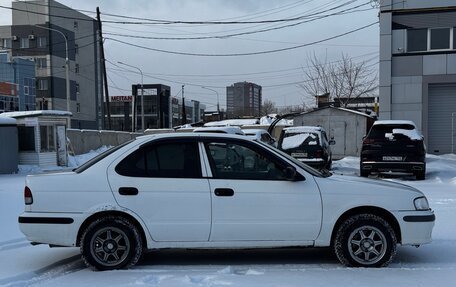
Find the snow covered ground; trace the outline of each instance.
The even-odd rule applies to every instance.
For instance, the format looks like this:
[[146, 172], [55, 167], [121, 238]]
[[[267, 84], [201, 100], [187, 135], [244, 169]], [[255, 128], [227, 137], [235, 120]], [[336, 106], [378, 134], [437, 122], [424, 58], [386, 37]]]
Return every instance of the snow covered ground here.
[[[43, 245], [31, 247], [18, 229], [17, 216], [23, 211], [23, 182], [26, 174], [41, 171], [35, 167], [23, 166], [19, 175], [0, 175], [0, 286], [13, 286], [17, 287], [34, 286], [193, 286], [197, 287], [214, 286], [389, 286], [452, 286], [456, 280], [456, 155], [434, 156], [429, 155], [427, 159], [427, 177], [425, 181], [416, 181], [411, 177], [394, 177], [390, 176], [377, 180], [387, 180], [398, 181], [418, 188], [426, 194], [437, 217], [433, 235], [434, 241], [417, 249], [413, 247], [399, 247], [397, 257], [389, 267], [378, 269], [359, 269], [342, 267], [330, 249], [288, 249], [233, 251], [184, 251], [168, 250], [150, 253], [136, 266], [129, 270], [102, 272], [94, 272], [86, 268], [80, 258], [78, 248], [50, 248]], [[333, 163], [334, 172], [354, 176], [358, 174], [359, 158], [349, 157]], [[78, 165], [102, 150], [98, 150], [92, 153], [70, 159], [71, 165]]]

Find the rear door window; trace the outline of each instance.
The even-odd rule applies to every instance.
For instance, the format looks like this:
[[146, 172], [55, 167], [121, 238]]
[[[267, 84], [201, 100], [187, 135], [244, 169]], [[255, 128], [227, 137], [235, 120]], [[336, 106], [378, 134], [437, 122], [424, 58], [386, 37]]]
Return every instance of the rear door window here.
[[198, 146], [196, 142], [179, 142], [177, 143], [162, 143], [145, 146], [141, 148], [129, 155], [118, 164], [115, 169], [118, 174], [131, 177], [150, 177], [173, 178], [202, 178]]

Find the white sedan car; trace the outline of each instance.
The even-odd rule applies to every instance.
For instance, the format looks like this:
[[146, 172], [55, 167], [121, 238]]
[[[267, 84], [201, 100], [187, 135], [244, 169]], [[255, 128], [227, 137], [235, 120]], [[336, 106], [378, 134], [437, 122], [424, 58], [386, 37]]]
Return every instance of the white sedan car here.
[[430, 242], [435, 216], [423, 194], [412, 187], [384, 181], [333, 175], [319, 172], [268, 145], [242, 136], [206, 133], [166, 134], [144, 136], [103, 153], [71, 172], [27, 176], [24, 193], [26, 209], [19, 219], [20, 228], [30, 241], [55, 246], [79, 246], [86, 264], [96, 270], [127, 268], [137, 263], [144, 251], [163, 248], [265, 248], [303, 246], [332, 246], [339, 260], [347, 266], [374, 267], [386, 266], [394, 257], [397, 245], [419, 245]]

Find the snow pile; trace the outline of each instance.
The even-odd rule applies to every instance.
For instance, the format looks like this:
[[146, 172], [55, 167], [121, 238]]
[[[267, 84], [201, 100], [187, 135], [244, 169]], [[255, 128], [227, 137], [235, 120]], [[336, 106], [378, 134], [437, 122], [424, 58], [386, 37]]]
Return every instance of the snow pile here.
[[412, 140], [422, 140], [423, 138], [423, 136], [415, 129], [411, 130], [401, 129], [393, 129], [393, 135], [396, 134], [401, 134], [406, 136]]
[[[277, 118], [277, 114], [269, 114], [269, 115], [261, 117], [260, 120], [260, 125], [269, 125]], [[282, 119], [275, 125], [284, 126], [288, 126], [293, 125], [293, 120]]]
[[73, 156], [69, 156], [68, 159], [68, 166], [71, 167], [77, 167], [81, 165], [99, 154], [113, 147], [111, 146], [103, 146], [95, 150], [91, 150], [89, 153]]
[[299, 147], [301, 145], [310, 137], [313, 139], [317, 138], [316, 137], [314, 134], [308, 133], [301, 133], [292, 136], [286, 137], [284, 138], [282, 143], [281, 146], [282, 149], [286, 150]]

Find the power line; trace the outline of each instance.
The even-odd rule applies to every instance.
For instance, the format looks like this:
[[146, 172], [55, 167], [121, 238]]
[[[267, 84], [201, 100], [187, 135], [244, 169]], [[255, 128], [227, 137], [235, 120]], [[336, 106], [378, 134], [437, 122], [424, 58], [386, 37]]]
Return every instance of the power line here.
[[[174, 24], [179, 24], [202, 25], [210, 24], [215, 25], [223, 25], [246, 24], [265, 24], [296, 21], [334, 10], [351, 4], [359, 0], [351, 0], [337, 6], [317, 13], [298, 16], [298, 17], [265, 20], [253, 21], [193, 21], [171, 20], [154, 19], [146, 18], [141, 18], [122, 15], [118, 15], [118, 17], [133, 19], [143, 20], [148, 22], [130, 21], [109, 21], [105, 20], [104, 22], [108, 23], [141, 25], [160, 24], [167, 24], [165, 25]], [[369, 2], [362, 5], [371, 4]]]
[[359, 31], [370, 27], [379, 23], [378, 21], [373, 23], [354, 29], [344, 33], [320, 40], [300, 45], [289, 47], [277, 49], [261, 51], [244, 53], [220, 54], [212, 54], [198, 53], [182, 52], [165, 50], [148, 47], [132, 43], [127, 42], [113, 38], [106, 37], [105, 39], [109, 40], [130, 46], [152, 51], [165, 53], [169, 54], [191, 56], [214, 57], [224, 57], [243, 56], [247, 56], [267, 54], [286, 51], [300, 48], [313, 45], [331, 40], [345, 36]]
[[[224, 39], [233, 37], [238, 36], [248, 35], [267, 32], [296, 26], [319, 20], [333, 16], [341, 15], [363, 11], [367, 10], [354, 10], [370, 3], [365, 3], [360, 5], [344, 10], [330, 14], [303, 21], [296, 23], [281, 26], [277, 27], [272, 27], [251, 31], [230, 34], [209, 36], [189, 37], [162, 37], [144, 36], [127, 34], [113, 33], [104, 33], [107, 35], [117, 36], [122, 37], [142, 39], [163, 40], [196, 40], [219, 39]], [[369, 8], [369, 10], [373, 8]]]

